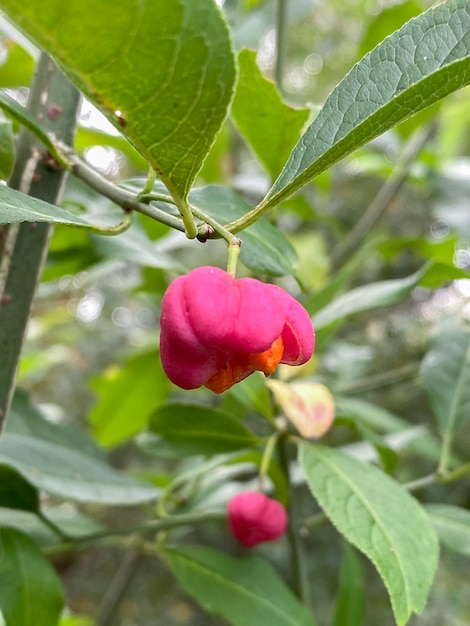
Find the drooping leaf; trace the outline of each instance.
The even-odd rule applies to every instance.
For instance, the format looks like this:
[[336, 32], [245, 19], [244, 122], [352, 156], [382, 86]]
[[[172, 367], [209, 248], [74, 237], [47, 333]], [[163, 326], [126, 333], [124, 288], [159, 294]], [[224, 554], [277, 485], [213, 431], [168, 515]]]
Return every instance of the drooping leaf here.
[[443, 438], [452, 440], [464, 420], [469, 417], [470, 407], [470, 331], [461, 320], [455, 317], [449, 317], [439, 325], [431, 341], [430, 348], [422, 363], [421, 374], [434, 411], [436, 415]]
[[0, 561], [0, 610], [8, 626], [37, 626], [41, 624], [52, 626], [56, 626], [64, 603], [63, 590], [62, 585], [55, 571], [42, 554], [36, 544], [28, 537], [17, 530], [3, 527], [0, 531], [1, 556]]
[[295, 109], [284, 103], [274, 83], [264, 77], [256, 62], [256, 51], [245, 49], [240, 52], [238, 57], [239, 67], [239, 75], [236, 92], [231, 112], [237, 127], [273, 179], [278, 175], [291, 152], [309, 115], [309, 109]]
[[[285, 236], [276, 228], [266, 220], [260, 220], [239, 234], [243, 242], [241, 247], [240, 258], [248, 268], [258, 273], [266, 273], [276, 276], [280, 276], [293, 273], [293, 265], [297, 259], [295, 250]], [[226, 224], [241, 217], [252, 209], [250, 205], [230, 189], [214, 185], [192, 190], [189, 198], [191, 203], [222, 223]]]
[[175, 576], [186, 591], [192, 595], [200, 604], [210, 612], [222, 617], [234, 626], [258, 626], [265, 624], [271, 626], [314, 626], [313, 619], [304, 607], [283, 582], [276, 572], [266, 561], [251, 557], [242, 559], [237, 559], [211, 548], [195, 546], [165, 551]]
[[123, 367], [110, 367], [92, 381], [92, 386], [98, 395], [98, 401], [89, 414], [89, 418], [95, 438], [103, 445], [110, 446], [120, 443], [137, 433], [145, 427], [152, 411], [166, 400], [168, 392], [168, 380], [163, 372], [158, 354], [156, 350], [132, 357]]
[[322, 109], [295, 147], [287, 163], [262, 203], [266, 210], [277, 204], [340, 159], [367, 142], [470, 82], [470, 13], [467, 0], [448, 0], [413, 19], [383, 41], [356, 65], [352, 69], [332, 92]]
[[316, 445], [301, 444], [300, 449], [300, 462], [309, 487], [323, 510], [341, 534], [367, 556], [374, 564], [381, 576], [389, 593], [395, 618], [399, 626], [405, 625], [412, 613], [419, 613], [423, 610], [436, 568], [438, 556], [438, 541], [434, 530], [424, 510], [412, 497], [393, 480], [375, 467], [365, 464], [337, 450]]
[[443, 544], [454, 552], [468, 556], [470, 556], [470, 511], [456, 506], [441, 504], [426, 504], [425, 508], [438, 535]]
[[55, 0], [32, 0], [27, 3], [5, 0], [1, 7], [19, 29], [53, 57], [76, 85], [133, 144], [175, 193], [184, 199], [207, 154], [224, 119], [231, 98], [235, 74], [235, 65], [227, 27], [214, 0], [175, 0], [169, 3], [164, 0], [124, 0], [117, 4], [112, 0], [71, 0], [66, 3]]
[[152, 486], [134, 479], [115, 469], [106, 463], [88, 455], [79, 449], [75, 450], [43, 440], [34, 439], [30, 436], [11, 433], [5, 433], [0, 442], [0, 462], [16, 470], [29, 482], [36, 487], [59, 497], [86, 502], [93, 502], [111, 505], [131, 505], [153, 500], [158, 496], [159, 491]]
[[181, 455], [213, 454], [234, 451], [255, 445], [259, 440], [248, 429], [235, 418], [220, 411], [197, 405], [175, 404], [168, 404], [160, 407], [151, 417], [149, 426], [151, 431], [159, 435], [170, 444], [177, 445]]
[[410, 296], [411, 292], [419, 283], [430, 267], [426, 265], [415, 273], [405, 278], [383, 281], [358, 287], [342, 295], [319, 311], [313, 317], [313, 324], [317, 330], [352, 314], [373, 309], [392, 305], [401, 302]]
[[348, 544], [344, 542], [342, 547], [343, 549], [343, 559], [341, 568], [338, 594], [336, 604], [335, 616], [333, 626], [362, 626], [364, 622], [365, 596], [365, 578], [362, 564], [355, 550]]
[[31, 512], [36, 513], [39, 509], [39, 498], [38, 491], [27, 482], [19, 473], [7, 466], [0, 465], [0, 507], [5, 508]]

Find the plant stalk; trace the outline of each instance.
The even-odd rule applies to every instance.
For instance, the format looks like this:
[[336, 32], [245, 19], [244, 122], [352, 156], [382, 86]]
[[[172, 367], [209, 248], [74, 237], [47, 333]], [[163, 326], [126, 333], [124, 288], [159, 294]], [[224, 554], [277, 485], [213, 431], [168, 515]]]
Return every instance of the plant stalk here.
[[[6, 419], [13, 393], [22, 345], [33, 299], [46, 255], [52, 227], [44, 223], [21, 223], [8, 226], [0, 267], [0, 432]], [[27, 108], [30, 114], [40, 122], [45, 132], [53, 133], [57, 140], [72, 146], [80, 97], [75, 88], [56, 67], [50, 58], [43, 53], [40, 57], [32, 84]], [[53, 204], [60, 204], [66, 175], [66, 171], [43, 150], [42, 146], [30, 131], [23, 128], [20, 133], [15, 164], [9, 182], [10, 187]]]

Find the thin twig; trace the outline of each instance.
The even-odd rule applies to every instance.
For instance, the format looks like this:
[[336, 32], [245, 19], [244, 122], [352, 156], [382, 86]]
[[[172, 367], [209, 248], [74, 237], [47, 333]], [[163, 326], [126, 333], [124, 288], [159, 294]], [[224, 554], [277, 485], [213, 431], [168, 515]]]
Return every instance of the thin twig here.
[[402, 187], [409, 174], [410, 167], [424, 147], [436, 132], [437, 124], [434, 122], [414, 133], [406, 145], [403, 152], [392, 173], [351, 231], [335, 251], [332, 257], [332, 271], [337, 270], [344, 262], [361, 244], [371, 229], [384, 214]]
[[115, 617], [115, 613], [133, 576], [138, 565], [140, 555], [138, 551], [130, 549], [125, 552], [122, 560], [110, 584], [107, 588], [99, 607], [96, 622], [96, 626], [108, 626], [112, 624], [116, 624]]

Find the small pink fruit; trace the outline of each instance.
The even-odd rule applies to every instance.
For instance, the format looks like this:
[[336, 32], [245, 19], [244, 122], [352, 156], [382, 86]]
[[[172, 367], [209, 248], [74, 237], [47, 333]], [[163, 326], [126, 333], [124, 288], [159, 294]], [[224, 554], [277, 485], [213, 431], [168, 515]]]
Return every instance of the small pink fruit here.
[[261, 371], [267, 376], [274, 372], [278, 364], [300, 365], [309, 360], [313, 352], [315, 343], [313, 327], [308, 313], [296, 300], [280, 287], [249, 278], [236, 279], [222, 269], [207, 266], [195, 269], [187, 275], [177, 278], [169, 287], [162, 300], [161, 319], [160, 353], [164, 371], [173, 383], [184, 389], [194, 389], [204, 385], [216, 393], [222, 393], [257, 370]]
[[283, 535], [286, 529], [288, 520], [285, 508], [277, 501], [259, 492], [249, 491], [234, 496], [228, 503], [228, 518], [231, 531], [240, 543], [247, 547], [252, 547], [263, 542], [275, 541]]

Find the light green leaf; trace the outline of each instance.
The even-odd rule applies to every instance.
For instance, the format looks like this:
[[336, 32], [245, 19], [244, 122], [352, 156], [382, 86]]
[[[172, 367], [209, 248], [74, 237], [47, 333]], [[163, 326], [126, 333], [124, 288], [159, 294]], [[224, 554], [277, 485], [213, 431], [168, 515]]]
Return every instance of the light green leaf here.
[[309, 115], [309, 109], [295, 109], [284, 103], [274, 83], [263, 76], [256, 62], [256, 51], [245, 49], [240, 52], [238, 57], [239, 67], [239, 77], [235, 96], [232, 106], [232, 115], [238, 128], [262, 163], [273, 179], [278, 175], [291, 152]]
[[332, 626], [363, 626], [364, 622], [365, 596], [365, 578], [362, 564], [355, 550], [348, 543], [343, 543], [343, 559], [340, 574], [339, 589], [336, 604], [335, 618]]
[[367, 465], [337, 450], [321, 446], [302, 444], [300, 448], [300, 462], [309, 487], [323, 510], [341, 534], [361, 551], [373, 562], [381, 576], [389, 593], [395, 618], [399, 626], [405, 625], [412, 613], [420, 613], [423, 609], [432, 583], [438, 560], [438, 541], [428, 517], [419, 504], [391, 478], [373, 466]]
[[84, 93], [133, 144], [148, 161], [175, 194], [184, 199], [208, 152], [225, 117], [231, 99], [235, 73], [235, 66], [227, 28], [220, 11], [213, 0], [172, 0], [123, 0], [117, 4], [112, 0], [70, 0], [65, 4], [59, 0], [31, 0], [27, 3], [19, 3], [15, 0], [3, 0], [2, 9], [21, 30], [55, 59], [70, 78]]
[[326, 306], [313, 316], [313, 324], [317, 330], [352, 314], [361, 312], [376, 308], [389, 306], [403, 301], [409, 297], [412, 291], [420, 282], [423, 277], [428, 271], [430, 265], [426, 264], [423, 268], [406, 278], [383, 281], [362, 286], [354, 289], [340, 296], [330, 304]]
[[153, 500], [158, 496], [158, 490], [149, 485], [134, 479], [104, 463], [84, 453], [80, 449], [74, 450], [52, 443], [35, 439], [25, 435], [5, 433], [0, 442], [0, 462], [16, 470], [29, 482], [36, 487], [56, 496], [68, 499], [112, 505], [131, 505]]
[[222, 617], [234, 626], [314, 626], [314, 621], [307, 611], [283, 582], [275, 571], [266, 561], [251, 557], [242, 559], [237, 559], [211, 548], [193, 546], [165, 552], [175, 576], [186, 591], [190, 594], [209, 612]]
[[228, 452], [254, 446], [259, 441], [239, 420], [220, 411], [197, 405], [175, 404], [168, 404], [160, 407], [152, 416], [150, 420], [150, 430], [159, 435], [170, 444], [177, 445], [181, 455], [211, 454]]
[[[297, 256], [293, 247], [284, 235], [276, 228], [266, 220], [259, 220], [240, 234], [242, 241], [240, 256], [241, 261], [250, 269], [258, 273], [266, 273], [276, 276], [280, 276], [293, 273], [293, 265], [297, 261]], [[205, 187], [193, 190], [190, 195], [190, 201], [192, 205], [206, 212], [212, 217], [225, 224], [237, 219], [251, 210], [251, 206], [230, 189], [214, 185], [210, 185]]]
[[157, 350], [133, 356], [123, 367], [110, 367], [92, 381], [92, 386], [98, 395], [98, 402], [90, 412], [89, 417], [95, 439], [104, 445], [115, 445], [124, 441], [144, 428], [152, 411], [166, 400], [169, 386], [168, 380], [163, 372]]
[[7, 180], [13, 167], [15, 150], [14, 143], [14, 139], [12, 125], [9, 120], [0, 120], [0, 179]]
[[49, 563], [43, 556], [37, 546], [30, 538], [16, 530], [9, 528], [0, 528], [0, 544], [1, 548], [0, 569], [0, 610], [8, 626], [37, 626], [41, 624], [49, 626], [56, 626], [64, 603], [63, 590], [62, 585], [55, 571]]
[[438, 535], [443, 544], [454, 552], [468, 556], [470, 556], [470, 511], [456, 506], [441, 504], [426, 504], [425, 508]]
[[438, 327], [431, 341], [430, 348], [422, 363], [421, 373], [425, 386], [438, 421], [441, 433], [445, 439], [451, 440], [455, 435], [461, 424], [470, 414], [470, 330], [457, 317], [451, 317], [444, 320]]
[[285, 167], [262, 203], [262, 207], [266, 210], [282, 201], [320, 173], [357, 148], [470, 82], [470, 12], [467, 0], [448, 0], [420, 15], [387, 38], [358, 63], [352, 69], [332, 92], [321, 111], [296, 145]]
[[2, 52], [6, 53], [6, 59], [4, 56], [0, 69], [0, 88], [12, 88], [29, 85], [31, 81], [35, 64], [33, 59], [28, 52], [12, 39], [6, 38], [2, 43]]
[[0, 224], [7, 224], [15, 222], [46, 222], [54, 224], [64, 224], [81, 227], [88, 228], [93, 226], [83, 215], [77, 215], [59, 207], [4, 186], [0, 186]]

